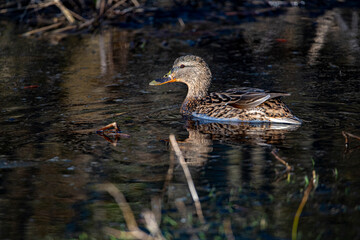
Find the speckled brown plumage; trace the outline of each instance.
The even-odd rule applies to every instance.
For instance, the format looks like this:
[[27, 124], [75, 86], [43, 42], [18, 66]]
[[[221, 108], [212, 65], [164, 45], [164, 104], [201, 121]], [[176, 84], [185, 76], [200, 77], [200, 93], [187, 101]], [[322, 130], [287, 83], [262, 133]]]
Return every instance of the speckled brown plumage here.
[[188, 85], [188, 93], [181, 107], [181, 114], [188, 116], [192, 116], [209, 120], [218, 121], [261, 122], [270, 122], [292, 124], [301, 124], [301, 120], [294, 116], [286, 105], [279, 98], [290, 95], [286, 93], [280, 93], [265, 91], [261, 89], [251, 88], [240, 88], [232, 89], [222, 92], [217, 92], [208, 94], [208, 89], [211, 82], [211, 73], [209, 67], [203, 59], [197, 56], [188, 55], [180, 57], [175, 61], [171, 71], [162, 78], [152, 81], [149, 85], [159, 85], [171, 82], [182, 82]]

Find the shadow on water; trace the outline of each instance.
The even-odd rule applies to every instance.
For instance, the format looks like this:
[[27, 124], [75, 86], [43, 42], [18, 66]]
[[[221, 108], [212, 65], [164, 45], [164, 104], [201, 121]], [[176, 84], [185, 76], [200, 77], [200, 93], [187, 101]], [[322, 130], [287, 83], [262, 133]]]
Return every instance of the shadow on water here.
[[[130, 204], [140, 224], [142, 209], [151, 208], [151, 198], [162, 195], [162, 220], [160, 226], [165, 237], [177, 239], [199, 238], [220, 239], [229, 237], [229, 225], [235, 238], [254, 239], [290, 239], [294, 217], [314, 169], [319, 177], [318, 187], [311, 192], [299, 220], [298, 239], [354, 239], [359, 237], [359, 179], [358, 171], [360, 150], [345, 152], [342, 130], [359, 135], [359, 72], [358, 9], [331, 9], [318, 14], [306, 9], [289, 8], [281, 16], [256, 17], [256, 20], [228, 26], [201, 21], [188, 24], [184, 30], [175, 25], [165, 25], [158, 29], [146, 28], [139, 30], [108, 29], [96, 35], [73, 37], [54, 47], [42, 42], [18, 38], [12, 25], [2, 21], [0, 41], [1, 57], [0, 100], [1, 104], [0, 155], [0, 239], [57, 239], [76, 238], [81, 234], [98, 239], [106, 239], [101, 227], [109, 226], [126, 231], [122, 213], [109, 195], [95, 190], [98, 183], [110, 182], [116, 184]], [[178, 112], [187, 88], [176, 84], [155, 88], [148, 87], [148, 81], [164, 74], [178, 56], [188, 53], [203, 56], [212, 70], [214, 78], [211, 90], [226, 89], [239, 86], [254, 87], [291, 92], [293, 96], [283, 99], [296, 115], [305, 121], [298, 129], [273, 129], [225, 124], [202, 124], [184, 121]], [[182, 170], [175, 166], [172, 180], [163, 192], [172, 151], [168, 143], [169, 133], [174, 133], [189, 165], [200, 198], [208, 228], [204, 231], [197, 219]], [[119, 139], [115, 147], [96, 134], [96, 129], [116, 120], [122, 131], [131, 137]], [[273, 148], [278, 149], [278, 154], [294, 168], [285, 178], [277, 173], [284, 170], [271, 153]]]

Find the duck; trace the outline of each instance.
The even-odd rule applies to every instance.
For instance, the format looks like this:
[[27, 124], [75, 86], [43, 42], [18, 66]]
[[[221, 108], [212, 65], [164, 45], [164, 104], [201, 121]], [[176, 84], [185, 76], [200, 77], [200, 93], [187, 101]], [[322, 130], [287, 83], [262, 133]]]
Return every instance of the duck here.
[[302, 121], [294, 115], [282, 100], [282, 97], [289, 96], [289, 93], [276, 92], [255, 88], [245, 87], [235, 88], [223, 91], [208, 93], [212, 78], [212, 74], [208, 65], [201, 57], [192, 55], [186, 55], [176, 59], [170, 71], [161, 78], [152, 81], [148, 84], [154, 86], [175, 82], [185, 83], [188, 88], [187, 94], [181, 106], [180, 111], [184, 117], [191, 117], [207, 121], [224, 122], [266, 123], [287, 124], [301, 125]]

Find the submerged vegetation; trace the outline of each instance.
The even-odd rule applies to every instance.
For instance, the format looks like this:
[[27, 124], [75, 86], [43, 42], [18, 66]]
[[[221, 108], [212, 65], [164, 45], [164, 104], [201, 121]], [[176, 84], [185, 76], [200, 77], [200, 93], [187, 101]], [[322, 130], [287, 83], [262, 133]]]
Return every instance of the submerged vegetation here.
[[[169, 166], [161, 194], [151, 199], [151, 209], [142, 209], [140, 220], [144, 227], [139, 227], [133, 212], [123, 193], [113, 184], [105, 184], [98, 186], [99, 190], [108, 192], [114, 199], [117, 203], [126, 224], [123, 230], [108, 227], [104, 227], [103, 232], [112, 239], [152, 239], [156, 240], [173, 239], [179, 239], [186, 235], [186, 238], [197, 239], [206, 239], [209, 232], [211, 233], [212, 239], [225, 239], [232, 240], [236, 239], [233, 230], [232, 221], [239, 221], [238, 217], [234, 217], [233, 213], [240, 213], [237, 203], [231, 200], [232, 197], [239, 198], [242, 193], [240, 188], [237, 192], [231, 194], [226, 211], [221, 214], [216, 215], [217, 220], [214, 222], [207, 222], [203, 214], [203, 210], [187, 163], [173, 134], [169, 136], [171, 146], [178, 160], [175, 164], [174, 159], [171, 155]], [[163, 208], [163, 203], [165, 200], [168, 186], [173, 177], [174, 169], [178, 163], [182, 167], [194, 206], [186, 200], [188, 196], [179, 197], [175, 201], [177, 216], [183, 216], [179, 219], [171, 217], [174, 211], [169, 211]], [[293, 218], [291, 234], [291, 240], [303, 239], [301, 233], [298, 235], [299, 222], [302, 213], [311, 193], [315, 191], [319, 183], [319, 177], [313, 169], [309, 180], [306, 174], [304, 187], [298, 191], [303, 195]], [[265, 230], [270, 223], [266, 216], [260, 214], [254, 218], [250, 219], [242, 219], [242, 236], [250, 237], [253, 230], [261, 231]], [[282, 180], [290, 180], [293, 168], [274, 151], [271, 152], [275, 159], [285, 166], [285, 171], [276, 174], [280, 177], [275, 181]], [[344, 145], [347, 150], [350, 137], [360, 141], [360, 137], [350, 133], [342, 132], [345, 138]], [[205, 201], [216, 202], [218, 198], [210, 190]], [[317, 239], [323, 238], [323, 231], [316, 234]], [[269, 196], [270, 202], [275, 201]], [[315, 166], [314, 160], [312, 160], [314, 170]]]
[[[151, 209], [141, 209], [141, 219], [146, 231], [139, 227], [133, 212], [123, 193], [114, 185], [109, 183], [98, 186], [99, 190], [108, 192], [114, 199], [117, 203], [127, 227], [121, 230], [105, 226], [103, 230], [106, 235], [119, 239], [152, 239], [156, 240], [173, 239], [179, 239], [182, 234], [186, 235], [193, 239], [207, 239], [207, 233], [211, 231], [212, 239], [226, 239], [231, 240], [235, 239], [233, 231], [231, 214], [238, 210], [235, 202], [230, 201], [226, 209], [226, 213], [216, 216], [217, 220], [214, 222], [207, 222], [203, 214], [203, 209], [197, 192], [187, 163], [174, 136], [170, 134], [169, 139], [178, 161], [175, 163], [173, 157], [170, 157], [170, 161], [162, 192], [162, 194], [151, 199]], [[186, 195], [175, 199], [174, 205], [176, 206], [177, 212], [177, 216], [181, 216], [181, 219], [175, 219], [170, 216], [172, 213], [162, 209], [165, 196], [168, 191], [168, 186], [173, 177], [174, 169], [178, 164], [182, 167], [193, 203], [194, 207], [189, 202]], [[313, 169], [311, 180], [305, 176], [306, 181], [302, 199], [294, 216], [292, 231], [292, 240], [296, 240], [298, 236], [298, 227], [301, 214], [310, 194], [317, 186], [319, 181], [319, 177]], [[256, 229], [261, 231], [266, 229], [269, 221], [266, 216], [260, 215], [255, 218], [250, 220], [243, 220], [242, 227], [243, 235], [247, 236], [250, 227], [250, 232]], [[285, 171], [278, 174], [282, 176], [285, 172], [285, 179], [290, 179], [292, 167], [272, 150], [274, 157], [286, 167]], [[216, 198], [210, 190], [207, 201], [216, 201]], [[237, 193], [232, 193], [236, 199], [242, 194], [240, 189]], [[168, 229], [170, 226], [172, 230]]]

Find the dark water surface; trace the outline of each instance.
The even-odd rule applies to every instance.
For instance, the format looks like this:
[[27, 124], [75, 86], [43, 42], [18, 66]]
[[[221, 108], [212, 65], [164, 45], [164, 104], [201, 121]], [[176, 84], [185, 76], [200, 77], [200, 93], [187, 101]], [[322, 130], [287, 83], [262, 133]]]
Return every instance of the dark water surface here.
[[[99, 190], [98, 184], [111, 182], [120, 189], [131, 206], [139, 225], [143, 227], [142, 212], [157, 201], [161, 203], [161, 230], [166, 239], [231, 239], [231, 234], [237, 239], [291, 239], [294, 218], [314, 169], [318, 177], [318, 188], [312, 190], [301, 215], [298, 226], [298, 239], [360, 239], [360, 156], [359, 141], [350, 138], [350, 150], [345, 151], [343, 130], [360, 136], [360, 80], [359, 9], [331, 9], [320, 13], [298, 8], [290, 8], [280, 15], [250, 19], [239, 25], [224, 25], [202, 21], [188, 23], [184, 30], [177, 25], [166, 25], [157, 30], [150, 28], [131, 30], [108, 29], [96, 35], [72, 37], [57, 45], [50, 45], [45, 42], [19, 38], [13, 26], [5, 21], [0, 24], [0, 123], [0, 239], [79, 239], [109, 239], [103, 231], [104, 226], [127, 231], [123, 216], [116, 203], [109, 194]], [[180, 83], [154, 87], [148, 86], [150, 81], [168, 72], [174, 60], [184, 54], [200, 54], [208, 63], [214, 75], [212, 90], [223, 90], [239, 86], [255, 87], [293, 93], [284, 100], [295, 114], [305, 122], [298, 129], [265, 129], [260, 126], [239, 126], [185, 122], [178, 111], [186, 93], [186, 87]], [[199, 222], [181, 167], [175, 162], [173, 178], [166, 182], [170, 161], [175, 158], [168, 141], [170, 133], [175, 135], [188, 162], [201, 202], [206, 222], [205, 226]], [[114, 121], [131, 137], [118, 139], [115, 145], [96, 134], [96, 130]], [[294, 168], [289, 174], [284, 173], [285, 167], [270, 153], [273, 149]]]

